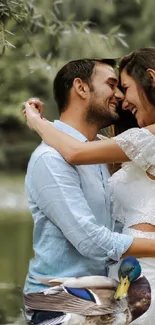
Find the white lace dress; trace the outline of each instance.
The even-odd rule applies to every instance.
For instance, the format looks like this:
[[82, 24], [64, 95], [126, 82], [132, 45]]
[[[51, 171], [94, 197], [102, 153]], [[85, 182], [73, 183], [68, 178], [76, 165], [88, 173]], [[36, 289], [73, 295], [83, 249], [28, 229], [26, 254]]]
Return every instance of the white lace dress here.
[[[123, 164], [121, 169], [118, 171], [110, 178], [109, 183], [112, 197], [113, 209], [113, 219], [121, 221], [124, 225], [122, 233], [136, 237], [155, 239], [155, 232], [143, 232], [129, 227], [142, 223], [147, 223], [155, 225], [155, 180], [150, 179], [147, 175], [146, 171], [155, 176], [155, 136], [147, 130], [143, 128], [141, 129], [135, 128], [126, 131], [114, 138], [126, 154], [132, 161]], [[137, 325], [151, 325], [155, 324], [155, 258], [138, 258], [142, 267], [142, 273], [146, 276], [150, 283], [151, 287], [151, 305], [148, 311], [138, 319], [131, 323]], [[117, 264], [110, 268], [110, 276], [115, 277], [119, 265]]]

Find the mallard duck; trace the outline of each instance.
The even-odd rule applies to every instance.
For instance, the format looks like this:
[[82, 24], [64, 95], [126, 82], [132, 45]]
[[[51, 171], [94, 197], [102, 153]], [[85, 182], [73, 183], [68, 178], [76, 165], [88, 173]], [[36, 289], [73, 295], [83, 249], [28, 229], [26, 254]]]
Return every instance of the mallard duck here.
[[82, 319], [82, 323], [78, 322], [78, 324], [89, 324], [102, 325], [107, 324], [112, 325], [120, 325], [127, 324], [139, 317], [148, 310], [151, 302], [151, 291], [149, 283], [147, 279], [141, 275], [141, 268], [138, 260], [134, 257], [129, 256], [123, 259], [118, 272], [118, 276], [120, 280], [120, 283], [113, 279], [102, 276], [90, 276], [74, 278], [43, 279], [37, 278], [41, 283], [51, 286], [43, 292], [25, 295], [25, 303], [30, 309], [61, 311], [85, 316], [84, 321]]

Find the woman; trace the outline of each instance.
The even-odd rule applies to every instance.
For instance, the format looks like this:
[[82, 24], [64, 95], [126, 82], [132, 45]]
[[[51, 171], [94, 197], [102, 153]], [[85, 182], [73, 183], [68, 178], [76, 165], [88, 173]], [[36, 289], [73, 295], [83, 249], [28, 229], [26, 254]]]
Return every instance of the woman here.
[[[155, 202], [154, 198], [155, 192], [155, 126], [155, 90], [155, 49], [151, 48], [146, 48], [135, 51], [121, 60], [120, 65], [120, 80], [125, 96], [122, 106], [123, 110], [129, 110], [135, 117], [140, 128], [135, 128], [128, 130], [113, 138], [103, 141], [82, 143], [56, 129], [46, 120], [42, 120], [37, 110], [28, 104], [41, 105], [36, 101], [32, 101], [26, 104], [26, 113], [28, 125], [39, 133], [44, 141], [58, 150], [70, 164], [84, 164], [105, 163], [126, 162], [119, 171], [112, 176], [109, 181], [109, 185], [111, 190], [113, 206], [113, 218], [122, 222], [124, 226], [123, 233], [137, 237], [150, 238], [155, 239]], [[143, 274], [146, 275], [151, 285], [152, 293], [152, 301], [150, 309], [140, 319], [133, 324], [151, 324], [155, 318], [155, 259], [151, 258], [141, 258], [140, 261], [143, 270]], [[117, 266], [111, 269], [111, 274], [117, 274]]]

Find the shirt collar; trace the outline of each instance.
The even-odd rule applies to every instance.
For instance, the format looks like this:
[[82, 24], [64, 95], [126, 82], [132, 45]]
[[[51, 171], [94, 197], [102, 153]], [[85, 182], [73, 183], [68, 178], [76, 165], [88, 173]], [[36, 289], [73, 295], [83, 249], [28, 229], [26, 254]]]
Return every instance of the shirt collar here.
[[81, 133], [80, 132], [69, 125], [59, 120], [55, 120], [54, 123], [53, 123], [56, 128], [68, 134], [82, 142], [85, 142], [89, 140]]

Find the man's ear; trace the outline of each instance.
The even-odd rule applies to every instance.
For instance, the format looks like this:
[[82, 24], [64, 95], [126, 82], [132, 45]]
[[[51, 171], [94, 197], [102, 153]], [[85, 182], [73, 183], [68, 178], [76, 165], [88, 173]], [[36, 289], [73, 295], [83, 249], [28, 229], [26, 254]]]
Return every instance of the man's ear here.
[[150, 68], [148, 68], [147, 71], [149, 73], [152, 78], [152, 86], [155, 87], [155, 70], [154, 70]]
[[88, 85], [79, 78], [75, 78], [73, 82], [73, 86], [76, 92], [81, 98], [85, 99], [87, 97], [89, 88]]

